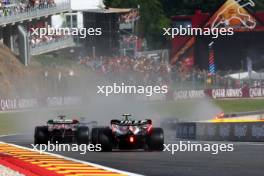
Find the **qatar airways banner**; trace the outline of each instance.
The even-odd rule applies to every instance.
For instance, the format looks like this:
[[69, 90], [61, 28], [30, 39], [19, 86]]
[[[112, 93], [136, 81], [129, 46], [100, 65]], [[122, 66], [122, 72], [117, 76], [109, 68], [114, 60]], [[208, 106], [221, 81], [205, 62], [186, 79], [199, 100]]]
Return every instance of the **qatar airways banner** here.
[[239, 88], [233, 89], [229, 88], [231, 89], [211, 89], [205, 90], [206, 95], [214, 99], [229, 98], [243, 98], [247, 96], [247, 91], [249, 90], [243, 90], [243, 88]]
[[0, 99], [0, 111], [9, 111], [23, 109], [29, 109], [39, 107], [39, 103], [37, 99], [26, 99], [20, 98], [16, 98], [14, 99]]
[[0, 98], [0, 112], [4, 112], [21, 110], [32, 109], [50, 107], [50, 108], [54, 107], [58, 107], [77, 106], [82, 104], [82, 98], [77, 96], [69, 96], [65, 97], [57, 97], [37, 98]]
[[189, 99], [202, 98], [206, 97], [205, 92], [204, 90], [178, 90], [180, 91], [175, 91], [173, 95], [174, 99], [174, 100], [178, 100]]
[[248, 95], [250, 98], [259, 97], [264, 97], [264, 88], [250, 88], [248, 94]]
[[264, 99], [264, 88], [228, 88], [226, 89], [208, 89], [202, 90], [204, 89], [198, 90], [177, 90], [172, 93], [171, 92], [169, 96], [167, 96], [167, 100], [177, 100], [192, 99], [203, 98], [208, 97], [214, 99], [219, 99], [238, 98], [252, 98], [263, 97]]
[[214, 99], [229, 98], [251, 98], [264, 97], [264, 88], [237, 88], [235, 89], [212, 89], [206, 90], [206, 94]]

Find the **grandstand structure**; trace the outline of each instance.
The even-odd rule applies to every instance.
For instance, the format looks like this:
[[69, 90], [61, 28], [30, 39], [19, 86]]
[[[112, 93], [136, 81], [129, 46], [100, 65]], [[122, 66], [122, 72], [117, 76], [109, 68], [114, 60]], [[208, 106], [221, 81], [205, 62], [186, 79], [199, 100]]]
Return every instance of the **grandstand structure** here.
[[[47, 26], [52, 26], [58, 22], [62, 24], [66, 21], [67, 14], [70, 19], [77, 13], [82, 15], [82, 11], [86, 10], [97, 9], [101, 9], [105, 7], [102, 0], [85, 0], [87, 1], [79, 0], [44, 0], [40, 1], [26, 0], [7, 0], [0, 2], [0, 41], [6, 46], [11, 49], [12, 52], [19, 57], [20, 60], [23, 64], [28, 65], [30, 61], [31, 56], [37, 55], [50, 52], [69, 47], [74, 47], [78, 46], [75, 39], [71, 35], [63, 36], [47, 36], [43, 39], [31, 36], [32, 28], [47, 28]], [[54, 22], [53, 17], [59, 17], [59, 21]], [[70, 24], [66, 27], [72, 27], [72, 24]], [[74, 23], [71, 19], [69, 23]]]
[[90, 39], [84, 41], [83, 43], [86, 48], [92, 52], [93, 48], [96, 50], [96, 54], [101, 56], [112, 55], [135, 56], [137, 51], [141, 51], [142, 45], [141, 47], [142, 40], [137, 36], [137, 32], [136, 30], [138, 25], [139, 17], [139, 9], [113, 8], [104, 8], [106, 9], [94, 10], [87, 10], [83, 11], [83, 24], [85, 28], [92, 27], [96, 27], [100, 26], [102, 30], [102, 36], [96, 36], [88, 38]]
[[[63, 48], [84, 46], [86, 50], [99, 55], [111, 54], [115, 53], [117, 54], [122, 53], [135, 55], [135, 51], [140, 51], [142, 41], [135, 35], [136, 31], [135, 31], [139, 17], [139, 13], [138, 9], [122, 9], [106, 8], [102, 0], [46, 0], [38, 1], [38, 4], [33, 4], [37, 1], [29, 0], [8, 0], [4, 3], [0, 3], [0, 41], [5, 45], [10, 48], [13, 53], [18, 56], [21, 62], [26, 65], [29, 65], [31, 56], [38, 55], [58, 50]], [[88, 36], [83, 39], [79, 37], [74, 37], [70, 35], [64, 36], [57, 36], [59, 35], [39, 37], [31, 35], [33, 29], [47, 28], [49, 26], [53, 27], [82, 28], [101, 28], [103, 36]]]
[[29, 28], [34, 24], [41, 23], [45, 24], [51, 23], [51, 16], [64, 13], [71, 11], [71, 0], [60, 0], [59, 2], [47, 0], [45, 4], [32, 4], [31, 1], [24, 1], [24, 5], [18, 0], [10, 2], [1, 5], [0, 18], [0, 38], [4, 45], [10, 48], [13, 53], [17, 55], [23, 64], [27, 65], [29, 64], [30, 56], [52, 51], [58, 49], [62, 47], [66, 47], [74, 45], [72, 39], [62, 40], [57, 40], [46, 44], [33, 47], [30, 44], [30, 39]]

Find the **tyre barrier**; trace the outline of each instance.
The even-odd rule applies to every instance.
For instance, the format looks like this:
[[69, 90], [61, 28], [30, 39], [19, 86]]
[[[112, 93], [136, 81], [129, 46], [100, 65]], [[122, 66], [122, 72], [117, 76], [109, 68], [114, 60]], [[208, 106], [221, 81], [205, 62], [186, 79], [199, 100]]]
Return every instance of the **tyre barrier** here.
[[181, 123], [177, 123], [175, 127], [176, 131], [176, 138], [181, 139], [195, 140], [214, 141], [231, 141], [252, 142], [264, 142], [264, 122], [248, 122], [234, 123], [236, 122], [230, 123], [219, 123], [199, 122], [183, 122]]

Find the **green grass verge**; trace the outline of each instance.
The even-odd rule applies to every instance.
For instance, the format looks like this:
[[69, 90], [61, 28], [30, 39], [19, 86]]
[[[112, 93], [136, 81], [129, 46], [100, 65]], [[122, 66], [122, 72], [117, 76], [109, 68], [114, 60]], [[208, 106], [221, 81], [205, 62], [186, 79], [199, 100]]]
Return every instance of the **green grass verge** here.
[[0, 135], [5, 134], [9, 134], [17, 132], [16, 122], [14, 116], [14, 114], [2, 113], [0, 115]]
[[155, 103], [150, 106], [155, 109], [161, 116], [166, 117], [176, 117], [179, 119], [181, 119], [192, 116], [193, 110], [190, 109], [192, 109], [199, 104], [199, 101], [197, 100], [185, 100], [181, 101], [172, 102], [160, 103]]
[[56, 116], [60, 114], [64, 114], [68, 116], [72, 116], [77, 115], [77, 116], [81, 116], [83, 115], [79, 113], [75, 113], [79, 111], [75, 109], [69, 109], [67, 110], [46, 110], [30, 111], [18, 112], [0, 113], [0, 135], [17, 133], [27, 131], [33, 131], [35, 126], [38, 125], [43, 124], [43, 122], [46, 122], [48, 118], [56, 117]]
[[221, 108], [225, 113], [236, 112], [240, 112], [255, 111], [259, 111], [264, 110], [264, 99], [247, 99], [243, 100], [219, 100], [215, 101], [215, 104]]
[[[174, 115], [185, 114], [193, 113], [194, 112], [190, 109], [197, 108], [208, 108], [212, 107], [218, 108], [224, 112], [227, 113], [238, 112], [259, 111], [263, 111], [264, 109], [264, 99], [243, 99], [238, 100], [221, 100], [207, 101], [206, 103], [199, 100], [188, 100], [177, 102], [172, 102], [161, 104], [154, 104], [153, 107], [154, 107], [159, 111], [164, 114], [170, 114]], [[200, 104], [205, 103], [203, 106]], [[208, 111], [210, 110], [209, 108]]]

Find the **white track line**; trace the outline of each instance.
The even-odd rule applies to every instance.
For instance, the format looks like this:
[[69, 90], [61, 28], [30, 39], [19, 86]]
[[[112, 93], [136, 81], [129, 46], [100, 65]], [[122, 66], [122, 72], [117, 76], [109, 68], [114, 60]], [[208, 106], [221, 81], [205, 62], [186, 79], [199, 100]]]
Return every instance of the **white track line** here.
[[[45, 154], [46, 154], [60, 158], [64, 158], [63, 159], [72, 161], [81, 163], [83, 164], [87, 164], [98, 168], [102, 168], [102, 169], [123, 174], [131, 176], [144, 176], [142, 175], [141, 175], [133, 173], [120, 170], [111, 168], [106, 166], [104, 166], [97, 164], [92, 163], [85, 161], [83, 161], [79, 160], [64, 156], [57, 154], [55, 154], [47, 152], [41, 152]], [[16, 147], [21, 148], [26, 150], [35, 151], [35, 152], [37, 151], [27, 147], [23, 147], [18, 145], [2, 142], [0, 142], [0, 144], [6, 144]]]
[[231, 141], [197, 141], [195, 142], [205, 143], [209, 143], [213, 144], [222, 143], [230, 144], [239, 145], [244, 146], [242, 145], [246, 146], [248, 145], [249, 146], [263, 146], [264, 144], [264, 142], [247, 142]]
[[12, 134], [0, 135], [0, 138], [4, 137], [15, 136], [19, 134], [14, 133], [16, 134]]

